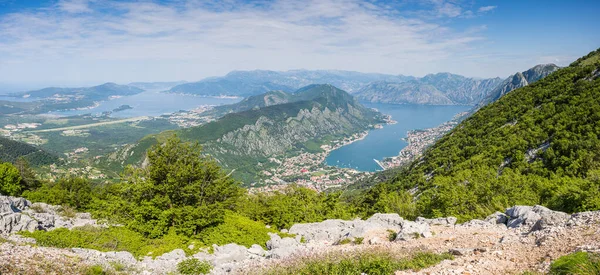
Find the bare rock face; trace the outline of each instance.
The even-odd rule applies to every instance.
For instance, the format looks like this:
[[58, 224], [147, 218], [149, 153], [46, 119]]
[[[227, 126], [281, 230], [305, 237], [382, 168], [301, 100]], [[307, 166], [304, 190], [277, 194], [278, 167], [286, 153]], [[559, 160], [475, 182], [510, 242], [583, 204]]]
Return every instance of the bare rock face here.
[[62, 207], [50, 205], [43, 203], [32, 203], [23, 198], [6, 196], [0, 196], [0, 234], [10, 234], [25, 230], [29, 231], [40, 230], [52, 230], [56, 228], [70, 228], [87, 225], [96, 225], [96, 220], [92, 219], [90, 213], [77, 213], [74, 218], [65, 217], [60, 214]]

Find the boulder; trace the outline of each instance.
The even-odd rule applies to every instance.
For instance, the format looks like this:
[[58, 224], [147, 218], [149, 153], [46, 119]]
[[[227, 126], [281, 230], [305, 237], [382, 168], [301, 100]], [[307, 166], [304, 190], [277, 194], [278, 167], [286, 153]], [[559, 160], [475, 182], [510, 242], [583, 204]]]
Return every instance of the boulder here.
[[212, 262], [213, 266], [223, 266], [224, 264], [242, 262], [248, 258], [247, 248], [243, 246], [234, 243], [230, 243], [222, 246], [213, 245], [214, 250]]
[[254, 244], [249, 248], [248, 247], [247, 251], [251, 258], [256, 258], [256, 256], [260, 257], [264, 257], [267, 255], [267, 251], [260, 246], [261, 245]]
[[503, 213], [498, 211], [496, 211], [496, 212], [486, 217], [485, 221], [490, 223], [501, 224], [507, 224], [508, 221], [510, 217]]
[[336, 220], [328, 220], [318, 223], [295, 224], [289, 229], [289, 233], [303, 236], [307, 242], [322, 242], [332, 244], [344, 238], [348, 237], [350, 230], [354, 228], [354, 221], [347, 221], [334, 219]]
[[380, 226], [383, 228], [393, 230], [400, 230], [402, 227], [403, 218], [401, 217], [397, 214], [386, 214], [376, 213], [368, 219], [365, 221], [368, 223], [375, 224]]
[[427, 223], [404, 221], [402, 224], [402, 229], [399, 231], [395, 240], [397, 241], [401, 240], [402, 241], [424, 237], [424, 238], [431, 237], [430, 227]]
[[457, 218], [455, 217], [449, 217], [441, 218], [429, 219], [421, 217], [416, 218], [416, 222], [422, 223], [426, 223], [430, 225], [452, 226], [456, 224]]
[[156, 257], [156, 260], [163, 261], [180, 261], [185, 259], [187, 257], [186, 256], [185, 252], [181, 249], [175, 249], [175, 250], [163, 254], [163, 255]]
[[533, 207], [529, 206], [515, 206], [507, 209], [505, 214], [511, 218], [507, 222], [507, 226], [510, 228], [523, 228], [527, 230], [534, 231], [540, 230], [552, 226], [565, 226], [569, 220], [570, 216], [564, 212], [554, 211], [539, 205]]
[[281, 258], [287, 257], [295, 253], [304, 246], [296, 239], [287, 237], [282, 239], [278, 234], [269, 233], [271, 238], [266, 244], [268, 250], [267, 256], [270, 258], [280, 259]]

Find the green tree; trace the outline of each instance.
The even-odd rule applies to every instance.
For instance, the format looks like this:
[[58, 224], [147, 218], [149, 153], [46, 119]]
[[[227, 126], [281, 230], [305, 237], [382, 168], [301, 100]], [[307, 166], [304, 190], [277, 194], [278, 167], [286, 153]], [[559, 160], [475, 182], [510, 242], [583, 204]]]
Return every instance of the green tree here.
[[22, 179], [21, 184], [24, 190], [34, 190], [41, 187], [41, 182], [37, 179], [35, 174], [31, 168], [27, 160], [22, 156], [16, 159], [14, 166], [19, 170], [20, 175]]
[[87, 210], [94, 197], [92, 191], [93, 189], [91, 184], [87, 179], [71, 177], [72, 178], [64, 178], [55, 183], [46, 183], [39, 188], [33, 191], [27, 191], [23, 193], [23, 196], [33, 201], [43, 202], [56, 205], [67, 205], [75, 208], [79, 210]]
[[129, 167], [125, 174], [126, 181], [122, 195], [124, 200], [128, 201], [126, 213], [130, 219], [129, 226], [133, 229], [150, 237], [158, 237], [167, 233], [170, 228], [174, 228], [177, 233], [190, 236], [199, 234], [203, 229], [220, 224], [224, 221], [225, 210], [233, 208], [235, 203], [242, 193], [238, 183], [224, 173], [211, 157], [203, 155], [201, 146], [197, 143], [193, 144], [182, 142], [174, 135], [161, 145], [156, 145], [147, 153], [148, 165], [142, 168]]
[[21, 177], [18, 170], [15, 166], [10, 163], [0, 163], [0, 193], [4, 195], [16, 196], [20, 194], [22, 189], [21, 184]]

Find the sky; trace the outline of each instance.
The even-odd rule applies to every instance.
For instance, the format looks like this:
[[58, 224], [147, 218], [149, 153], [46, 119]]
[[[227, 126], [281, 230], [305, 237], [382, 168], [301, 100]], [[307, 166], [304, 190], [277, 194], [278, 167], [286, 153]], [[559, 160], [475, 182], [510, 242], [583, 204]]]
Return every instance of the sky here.
[[137, 81], [197, 81], [206, 77], [223, 75], [234, 70], [253, 70], [328, 69], [422, 76], [429, 73], [448, 72], [473, 77], [504, 77], [542, 63], [554, 63], [562, 67], [600, 46], [600, 1], [566, 1], [558, 0], [530, 1], [418, 0], [376, 1], [347, 0], [199, 1], [195, 0], [133, 1], [82, 0], [0, 0], [0, 85], [15, 87], [92, 85], [107, 82], [127, 83]]

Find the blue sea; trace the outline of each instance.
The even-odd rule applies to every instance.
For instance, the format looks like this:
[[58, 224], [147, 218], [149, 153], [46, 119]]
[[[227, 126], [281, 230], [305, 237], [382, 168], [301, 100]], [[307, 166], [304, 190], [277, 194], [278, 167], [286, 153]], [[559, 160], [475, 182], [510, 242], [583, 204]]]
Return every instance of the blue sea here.
[[325, 161], [327, 165], [335, 166], [345, 168], [352, 168], [361, 171], [376, 171], [382, 169], [374, 160], [382, 160], [387, 157], [396, 156], [408, 144], [401, 138], [405, 138], [410, 130], [430, 128], [450, 120], [457, 114], [469, 110], [472, 106], [437, 106], [415, 105], [380, 104], [368, 103], [362, 103], [367, 107], [378, 109], [382, 113], [391, 115], [393, 120], [397, 121], [397, 124], [386, 125], [381, 129], [376, 129], [369, 131], [369, 134], [363, 139], [337, 149], [331, 152], [328, 156]]

